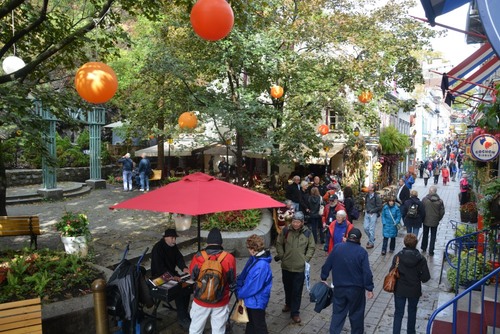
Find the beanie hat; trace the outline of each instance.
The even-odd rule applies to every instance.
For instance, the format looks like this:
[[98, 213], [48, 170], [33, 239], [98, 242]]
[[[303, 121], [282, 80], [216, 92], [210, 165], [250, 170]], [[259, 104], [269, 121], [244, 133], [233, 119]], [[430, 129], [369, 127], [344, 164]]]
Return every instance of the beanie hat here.
[[211, 244], [222, 245], [222, 236], [220, 231], [218, 228], [214, 228], [210, 230], [210, 231], [207, 238], [207, 244]]

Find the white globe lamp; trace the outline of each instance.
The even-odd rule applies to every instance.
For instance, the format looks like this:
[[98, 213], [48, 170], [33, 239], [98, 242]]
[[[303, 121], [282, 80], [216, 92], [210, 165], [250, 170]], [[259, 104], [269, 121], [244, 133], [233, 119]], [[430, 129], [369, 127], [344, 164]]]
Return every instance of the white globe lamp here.
[[8, 75], [13, 73], [19, 70], [25, 66], [26, 65], [24, 61], [20, 58], [15, 56], [9, 56], [4, 59], [4, 60], [2, 64], [3, 71]]

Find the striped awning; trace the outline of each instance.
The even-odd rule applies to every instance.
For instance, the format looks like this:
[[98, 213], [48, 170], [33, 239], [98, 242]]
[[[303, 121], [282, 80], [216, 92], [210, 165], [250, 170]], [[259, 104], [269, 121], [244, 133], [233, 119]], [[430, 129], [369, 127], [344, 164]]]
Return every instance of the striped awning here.
[[477, 50], [463, 61], [448, 72], [449, 77], [449, 84], [452, 85], [458, 81], [452, 77], [462, 78], [469, 73], [474, 70], [479, 66], [489, 59], [494, 55], [494, 51], [489, 43], [485, 43]]
[[483, 84], [486, 80], [492, 77], [500, 68], [500, 60], [496, 54], [476, 71], [465, 79], [467, 81], [463, 81], [454, 86], [451, 87], [450, 90], [457, 95], [461, 95], [466, 93], [474, 88], [479, 84]]

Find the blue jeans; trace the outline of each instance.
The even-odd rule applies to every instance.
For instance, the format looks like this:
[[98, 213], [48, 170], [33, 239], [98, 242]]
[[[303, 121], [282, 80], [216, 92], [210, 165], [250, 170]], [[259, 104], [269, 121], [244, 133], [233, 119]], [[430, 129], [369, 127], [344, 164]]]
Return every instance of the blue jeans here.
[[374, 245], [375, 239], [375, 229], [377, 218], [377, 214], [371, 214], [365, 213], [364, 222], [364, 230], [368, 238], [368, 244], [373, 245]]
[[418, 238], [418, 234], [420, 229], [419, 227], [406, 227], [407, 231], [407, 233], [412, 233], [416, 235]]
[[407, 330], [408, 334], [416, 334], [415, 324], [416, 326], [416, 321], [417, 305], [420, 297], [404, 297], [394, 294], [395, 308], [394, 320], [393, 325], [393, 334], [400, 334], [406, 301], [408, 300], [408, 307]]
[[129, 171], [123, 170], [123, 175], [122, 173], [123, 179], [123, 186], [125, 191], [128, 191], [126, 190], [132, 191], [133, 189], [132, 175], [132, 171]]
[[282, 278], [284, 287], [285, 295], [285, 303], [290, 307], [291, 313], [291, 317], [300, 315], [300, 310], [301, 300], [303, 288], [305, 277], [304, 272], [292, 272], [282, 269]]
[[141, 189], [149, 191], [149, 177], [144, 173], [146, 172], [141, 172], [140, 175], [140, 181]]
[[364, 288], [356, 287], [340, 287], [334, 289], [332, 305], [332, 318], [330, 326], [330, 334], [341, 334], [347, 315], [349, 315], [349, 319], [351, 327], [351, 334], [364, 334], [364, 316], [366, 300]]

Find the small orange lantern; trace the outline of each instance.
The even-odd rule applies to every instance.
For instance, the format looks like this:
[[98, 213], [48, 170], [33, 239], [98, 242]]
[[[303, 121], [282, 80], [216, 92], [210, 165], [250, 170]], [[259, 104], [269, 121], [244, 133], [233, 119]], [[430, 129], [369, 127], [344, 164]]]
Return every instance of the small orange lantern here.
[[325, 135], [329, 133], [329, 129], [328, 125], [324, 124], [318, 127], [318, 131], [321, 135]]
[[362, 103], [366, 103], [370, 102], [373, 97], [373, 94], [369, 91], [364, 91], [358, 96], [358, 100]]
[[270, 94], [273, 98], [278, 99], [282, 97], [284, 93], [284, 88], [278, 85], [274, 85], [271, 87]]
[[193, 29], [197, 35], [206, 40], [215, 41], [219, 40], [227, 36], [231, 32], [234, 22], [234, 15], [231, 6], [224, 0], [198, 0], [191, 10], [190, 19]]
[[195, 112], [185, 112], [180, 115], [180, 116], [178, 120], [179, 127], [182, 129], [194, 129], [197, 125], [197, 121], [198, 123], [197, 116], [193, 113]]
[[79, 68], [75, 77], [75, 86], [78, 93], [83, 99], [91, 103], [97, 104], [104, 103], [111, 99], [116, 93], [118, 86], [117, 76], [111, 67], [101, 62], [88, 62]]

